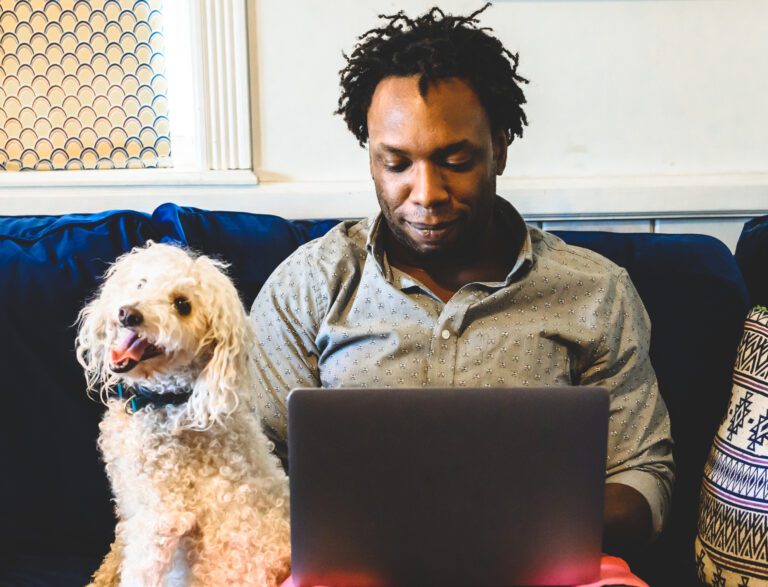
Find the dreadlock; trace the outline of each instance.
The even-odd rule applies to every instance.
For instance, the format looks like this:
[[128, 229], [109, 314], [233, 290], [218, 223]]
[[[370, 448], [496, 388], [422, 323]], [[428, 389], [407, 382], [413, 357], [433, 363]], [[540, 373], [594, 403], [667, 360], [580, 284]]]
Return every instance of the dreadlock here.
[[477, 94], [488, 116], [492, 131], [503, 130], [508, 144], [516, 137], [522, 137], [523, 126], [528, 124], [522, 106], [526, 101], [520, 85], [529, 81], [517, 75], [518, 55], [507, 50], [498, 39], [488, 33], [491, 29], [477, 27], [477, 16], [491, 6], [490, 2], [468, 16], [447, 15], [437, 6], [415, 19], [408, 18], [403, 11], [393, 15], [378, 15], [387, 22], [384, 26], [369, 30], [358, 38], [351, 56], [343, 54], [348, 64], [340, 72], [342, 90], [336, 113], [342, 115], [349, 129], [363, 147], [368, 139], [367, 115], [375, 88], [381, 80], [389, 76], [406, 76], [419, 75], [419, 92], [425, 98], [430, 85], [442, 79], [456, 77], [466, 80]]

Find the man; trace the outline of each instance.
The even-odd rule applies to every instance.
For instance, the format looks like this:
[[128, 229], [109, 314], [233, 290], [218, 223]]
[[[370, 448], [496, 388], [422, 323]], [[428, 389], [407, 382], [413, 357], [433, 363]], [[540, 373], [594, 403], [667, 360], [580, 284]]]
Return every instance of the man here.
[[648, 356], [649, 323], [642, 304], [625, 271], [593, 252], [566, 245], [558, 238], [526, 225], [513, 206], [496, 195], [496, 177], [504, 172], [509, 144], [522, 134], [525, 118], [516, 58], [476, 22], [479, 11], [467, 17], [446, 16], [437, 8], [413, 20], [401, 13], [385, 18], [387, 24], [362, 36], [341, 73], [342, 92], [338, 110], [362, 146], [368, 143], [370, 169], [382, 213], [367, 221], [342, 223], [323, 237], [300, 248], [275, 271], [256, 299], [251, 314], [259, 338], [256, 351], [265, 424], [280, 447], [286, 436], [286, 394], [294, 387], [544, 386], [601, 384], [611, 392], [605, 519], [605, 549], [615, 552], [644, 544], [661, 530], [670, 500], [673, 477], [669, 421]]

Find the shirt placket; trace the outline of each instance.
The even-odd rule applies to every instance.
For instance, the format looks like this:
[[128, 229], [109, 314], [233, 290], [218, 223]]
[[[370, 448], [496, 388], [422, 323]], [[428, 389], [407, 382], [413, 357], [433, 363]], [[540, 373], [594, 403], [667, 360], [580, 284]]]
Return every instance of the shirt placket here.
[[462, 292], [458, 292], [444, 307], [437, 320], [433, 329], [427, 373], [427, 383], [431, 386], [453, 386], [455, 381], [457, 358], [465, 318], [471, 298]]

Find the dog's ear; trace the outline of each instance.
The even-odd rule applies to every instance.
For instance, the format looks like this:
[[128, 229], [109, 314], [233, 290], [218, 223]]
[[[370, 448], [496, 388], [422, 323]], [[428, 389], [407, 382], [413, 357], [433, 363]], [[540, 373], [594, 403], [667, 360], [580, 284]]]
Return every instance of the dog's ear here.
[[79, 312], [77, 321], [78, 331], [76, 339], [76, 356], [84, 371], [89, 395], [97, 391], [102, 401], [106, 402], [106, 394], [111, 373], [108, 370], [105, 359], [107, 350], [106, 339], [106, 315], [98, 295]]
[[191, 427], [204, 429], [221, 420], [237, 408], [240, 387], [248, 384], [248, 353], [253, 341], [250, 326], [236, 288], [224, 272], [225, 265], [204, 256], [195, 260], [195, 270], [207, 321], [207, 333], [200, 345], [211, 353], [210, 359], [195, 383], [192, 395], [188, 403], [188, 414]]

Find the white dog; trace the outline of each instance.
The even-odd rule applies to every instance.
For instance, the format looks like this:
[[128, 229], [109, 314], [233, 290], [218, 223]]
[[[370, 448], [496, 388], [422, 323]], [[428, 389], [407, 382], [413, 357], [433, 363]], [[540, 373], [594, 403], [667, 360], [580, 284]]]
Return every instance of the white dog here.
[[230, 587], [240, 585], [272, 586], [280, 583], [289, 574], [288, 482], [262, 430], [253, 399], [254, 383], [248, 358], [252, 337], [247, 318], [234, 286], [223, 272], [225, 266], [204, 256], [195, 257], [175, 246], [151, 243], [119, 258], [109, 271], [97, 297], [80, 312], [77, 355], [84, 368], [90, 392], [97, 392], [108, 408], [100, 425], [99, 445], [115, 497], [118, 519], [115, 542], [93, 579], [93, 585], [130, 587], [181, 586]]

